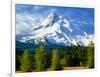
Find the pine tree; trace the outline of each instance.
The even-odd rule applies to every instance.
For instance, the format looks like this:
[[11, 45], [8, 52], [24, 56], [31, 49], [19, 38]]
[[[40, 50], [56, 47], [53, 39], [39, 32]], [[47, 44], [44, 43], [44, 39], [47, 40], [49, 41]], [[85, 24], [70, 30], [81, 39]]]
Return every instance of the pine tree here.
[[87, 59], [87, 47], [81, 47], [80, 50], [80, 66], [84, 66], [86, 69]]
[[69, 65], [69, 61], [70, 57], [69, 55], [65, 55], [64, 58], [64, 66], [68, 66]]
[[40, 45], [37, 49], [36, 47], [35, 54], [35, 63], [36, 71], [43, 71], [45, 69], [47, 62], [47, 57], [46, 52], [43, 45]]
[[21, 60], [21, 56], [17, 55], [16, 56], [16, 71], [20, 70]]
[[52, 53], [52, 66], [53, 70], [60, 70], [61, 69], [60, 60], [60, 56], [57, 50], [53, 50]]
[[87, 59], [87, 64], [88, 68], [94, 68], [94, 46], [92, 42], [91, 42], [87, 49], [87, 57], [88, 61]]
[[21, 71], [24, 72], [28, 72], [32, 71], [33, 60], [31, 59], [33, 58], [32, 55], [32, 53], [28, 50], [26, 48], [22, 56], [21, 65]]

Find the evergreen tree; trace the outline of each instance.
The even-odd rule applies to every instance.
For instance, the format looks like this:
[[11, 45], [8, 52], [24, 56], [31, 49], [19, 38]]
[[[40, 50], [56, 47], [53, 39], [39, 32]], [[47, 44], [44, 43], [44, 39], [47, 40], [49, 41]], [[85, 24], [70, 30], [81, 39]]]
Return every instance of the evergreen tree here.
[[87, 59], [87, 47], [81, 47], [80, 54], [80, 66], [82, 66], [86, 67]]
[[52, 66], [53, 70], [60, 70], [61, 69], [60, 62], [60, 56], [57, 50], [53, 50], [52, 53]]
[[69, 55], [65, 55], [64, 58], [64, 66], [68, 66], [69, 64], [70, 56]]
[[31, 59], [33, 58], [32, 55], [32, 53], [28, 50], [26, 48], [22, 56], [21, 65], [21, 71], [24, 72], [28, 72], [32, 71], [33, 60]]
[[62, 67], [69, 66], [70, 59], [70, 55], [66, 55], [61, 59], [60, 63]]
[[47, 60], [47, 55], [43, 45], [40, 45], [37, 49], [36, 47], [35, 54], [35, 63], [36, 71], [42, 71], [46, 68]]
[[87, 60], [88, 58], [87, 63], [88, 68], [94, 68], [94, 46], [92, 42], [89, 46], [88, 48], [87, 46]]
[[21, 61], [21, 57], [22, 56], [16, 55], [16, 71], [19, 70], [20, 70]]

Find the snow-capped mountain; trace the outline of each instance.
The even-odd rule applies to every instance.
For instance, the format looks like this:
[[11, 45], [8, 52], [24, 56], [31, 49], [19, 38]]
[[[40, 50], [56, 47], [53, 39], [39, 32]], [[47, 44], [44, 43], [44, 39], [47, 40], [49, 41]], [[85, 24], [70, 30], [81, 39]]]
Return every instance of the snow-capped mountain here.
[[62, 16], [55, 13], [51, 13], [40, 23], [41, 24], [37, 26], [39, 27], [35, 27], [33, 30], [33, 33], [31, 35], [22, 37], [19, 39], [21, 43], [22, 42], [33, 42], [34, 39], [35, 44], [38, 44], [40, 41], [50, 43], [56, 44], [67, 45], [78, 45], [78, 44], [87, 46], [92, 40], [93, 42], [94, 36], [95, 35], [89, 35], [81, 29], [80, 28], [70, 24], [69, 20], [67, 18], [63, 17]]

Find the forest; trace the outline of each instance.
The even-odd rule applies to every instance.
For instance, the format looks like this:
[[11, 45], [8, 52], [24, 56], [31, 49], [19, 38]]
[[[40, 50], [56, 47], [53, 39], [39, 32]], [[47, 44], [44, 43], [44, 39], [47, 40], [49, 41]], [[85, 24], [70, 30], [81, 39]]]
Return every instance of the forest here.
[[15, 62], [16, 66], [15, 64], [16, 68], [16, 72], [34, 72], [49, 71], [69, 70], [65, 68], [72, 67], [82, 67], [84, 69], [93, 69], [94, 67], [94, 44], [92, 42], [87, 46], [79, 46], [81, 45], [75, 46], [67, 46], [55, 47], [51, 49], [46, 48], [45, 44], [41, 43], [39, 43], [39, 45], [32, 51], [28, 50], [30, 49], [25, 49], [22, 51], [20, 52], [22, 53], [17, 53], [19, 52], [16, 48], [16, 62], [15, 60], [16, 64]]

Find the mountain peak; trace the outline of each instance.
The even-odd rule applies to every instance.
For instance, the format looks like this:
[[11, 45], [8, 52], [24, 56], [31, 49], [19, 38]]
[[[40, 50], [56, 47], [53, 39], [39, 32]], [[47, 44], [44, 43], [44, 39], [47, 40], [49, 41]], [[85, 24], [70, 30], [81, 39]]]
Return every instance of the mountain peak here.
[[[36, 40], [34, 41], [38, 44], [39, 41], [48, 42], [55, 44], [66, 45], [77, 45], [77, 43], [81, 44], [82, 45], [87, 45], [87, 42], [88, 44], [90, 40], [85, 37], [88, 37], [88, 34], [79, 28], [79, 31], [80, 32], [78, 32], [78, 28], [77, 30], [76, 27], [74, 27], [72, 28], [71, 24], [68, 19], [63, 17], [55, 12], [50, 12], [52, 13], [49, 13], [47, 17], [42, 21], [40, 25], [42, 27], [40, 27], [36, 29], [34, 29], [33, 33], [30, 37], [29, 35], [28, 37], [23, 39], [22, 37], [21, 41], [25, 40], [23, 41], [27, 41], [31, 39]], [[81, 33], [87, 35], [85, 36], [80, 34], [80, 35], [76, 33], [79, 33]], [[92, 39], [91, 37], [90, 39]], [[80, 37], [77, 37], [78, 36]]]
[[62, 18], [62, 17], [57, 14], [58, 13], [52, 12], [48, 14], [48, 16], [44, 19], [40, 25], [42, 25], [44, 28], [47, 27], [51, 26]]

